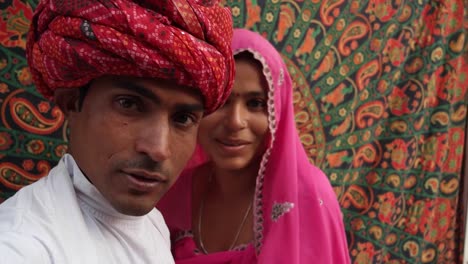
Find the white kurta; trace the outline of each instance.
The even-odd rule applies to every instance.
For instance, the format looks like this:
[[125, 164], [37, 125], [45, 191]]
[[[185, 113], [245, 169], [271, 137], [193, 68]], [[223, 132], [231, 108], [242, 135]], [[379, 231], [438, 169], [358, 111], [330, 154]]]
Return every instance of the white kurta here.
[[159, 211], [154, 209], [146, 215], [139, 217], [124, 215], [116, 211], [110, 204], [84, 176], [77, 166], [71, 155], [66, 154], [61, 160], [58, 165], [51, 170], [48, 176], [22, 189], [9, 199], [0, 204], [0, 263], [14, 264], [19, 263], [90, 264], [123, 263], [127, 264], [150, 263], [174, 263], [170, 250], [169, 231]]

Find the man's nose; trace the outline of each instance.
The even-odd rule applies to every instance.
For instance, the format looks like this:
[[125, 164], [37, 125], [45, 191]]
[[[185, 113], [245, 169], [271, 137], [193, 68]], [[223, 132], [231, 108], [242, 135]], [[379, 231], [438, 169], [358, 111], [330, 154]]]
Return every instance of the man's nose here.
[[171, 141], [169, 121], [159, 119], [158, 121], [146, 126], [142, 128], [138, 131], [138, 137], [136, 140], [136, 151], [147, 155], [154, 161], [160, 162], [168, 159], [171, 155], [170, 147]]

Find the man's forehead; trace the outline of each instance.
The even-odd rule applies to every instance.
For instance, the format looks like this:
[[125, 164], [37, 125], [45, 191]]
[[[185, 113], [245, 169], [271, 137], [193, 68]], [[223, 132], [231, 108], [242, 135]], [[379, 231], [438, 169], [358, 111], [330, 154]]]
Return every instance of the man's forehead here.
[[198, 109], [203, 110], [203, 97], [200, 91], [197, 89], [177, 84], [175, 81], [151, 78], [128, 77], [124, 76], [107, 76], [102, 78], [101, 78], [94, 82], [105, 89], [111, 87], [115, 89], [120, 89], [136, 93], [157, 103], [163, 103], [162, 100], [169, 100], [174, 103], [179, 103], [186, 102], [192, 104], [194, 109]]

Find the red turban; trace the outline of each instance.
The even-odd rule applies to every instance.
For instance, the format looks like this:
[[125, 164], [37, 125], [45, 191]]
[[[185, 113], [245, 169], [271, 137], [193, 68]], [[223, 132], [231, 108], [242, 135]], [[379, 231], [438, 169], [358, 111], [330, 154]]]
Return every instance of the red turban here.
[[42, 0], [36, 9], [28, 36], [27, 49], [28, 62], [37, 88], [43, 95], [49, 98], [53, 96], [53, 91], [58, 88], [70, 88], [84, 86], [93, 79], [105, 75], [115, 75], [159, 78], [172, 80], [181, 85], [192, 87], [200, 90], [204, 98], [207, 113], [214, 111], [225, 101], [232, 87], [234, 75], [234, 63], [231, 50], [232, 24], [230, 12], [213, 1], [207, 0], [133, 0]]

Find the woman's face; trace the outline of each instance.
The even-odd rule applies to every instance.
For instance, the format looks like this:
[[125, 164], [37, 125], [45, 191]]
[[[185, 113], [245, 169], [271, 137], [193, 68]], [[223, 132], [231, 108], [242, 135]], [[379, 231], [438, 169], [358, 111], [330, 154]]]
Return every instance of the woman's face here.
[[260, 65], [252, 58], [241, 58], [236, 60], [236, 73], [234, 85], [231, 95], [223, 107], [203, 119], [200, 124], [199, 135], [199, 142], [218, 168], [232, 170], [243, 169], [252, 164], [252, 162], [258, 162], [266, 148], [266, 137], [268, 133], [267, 98], [267, 84], [262, 72]]

